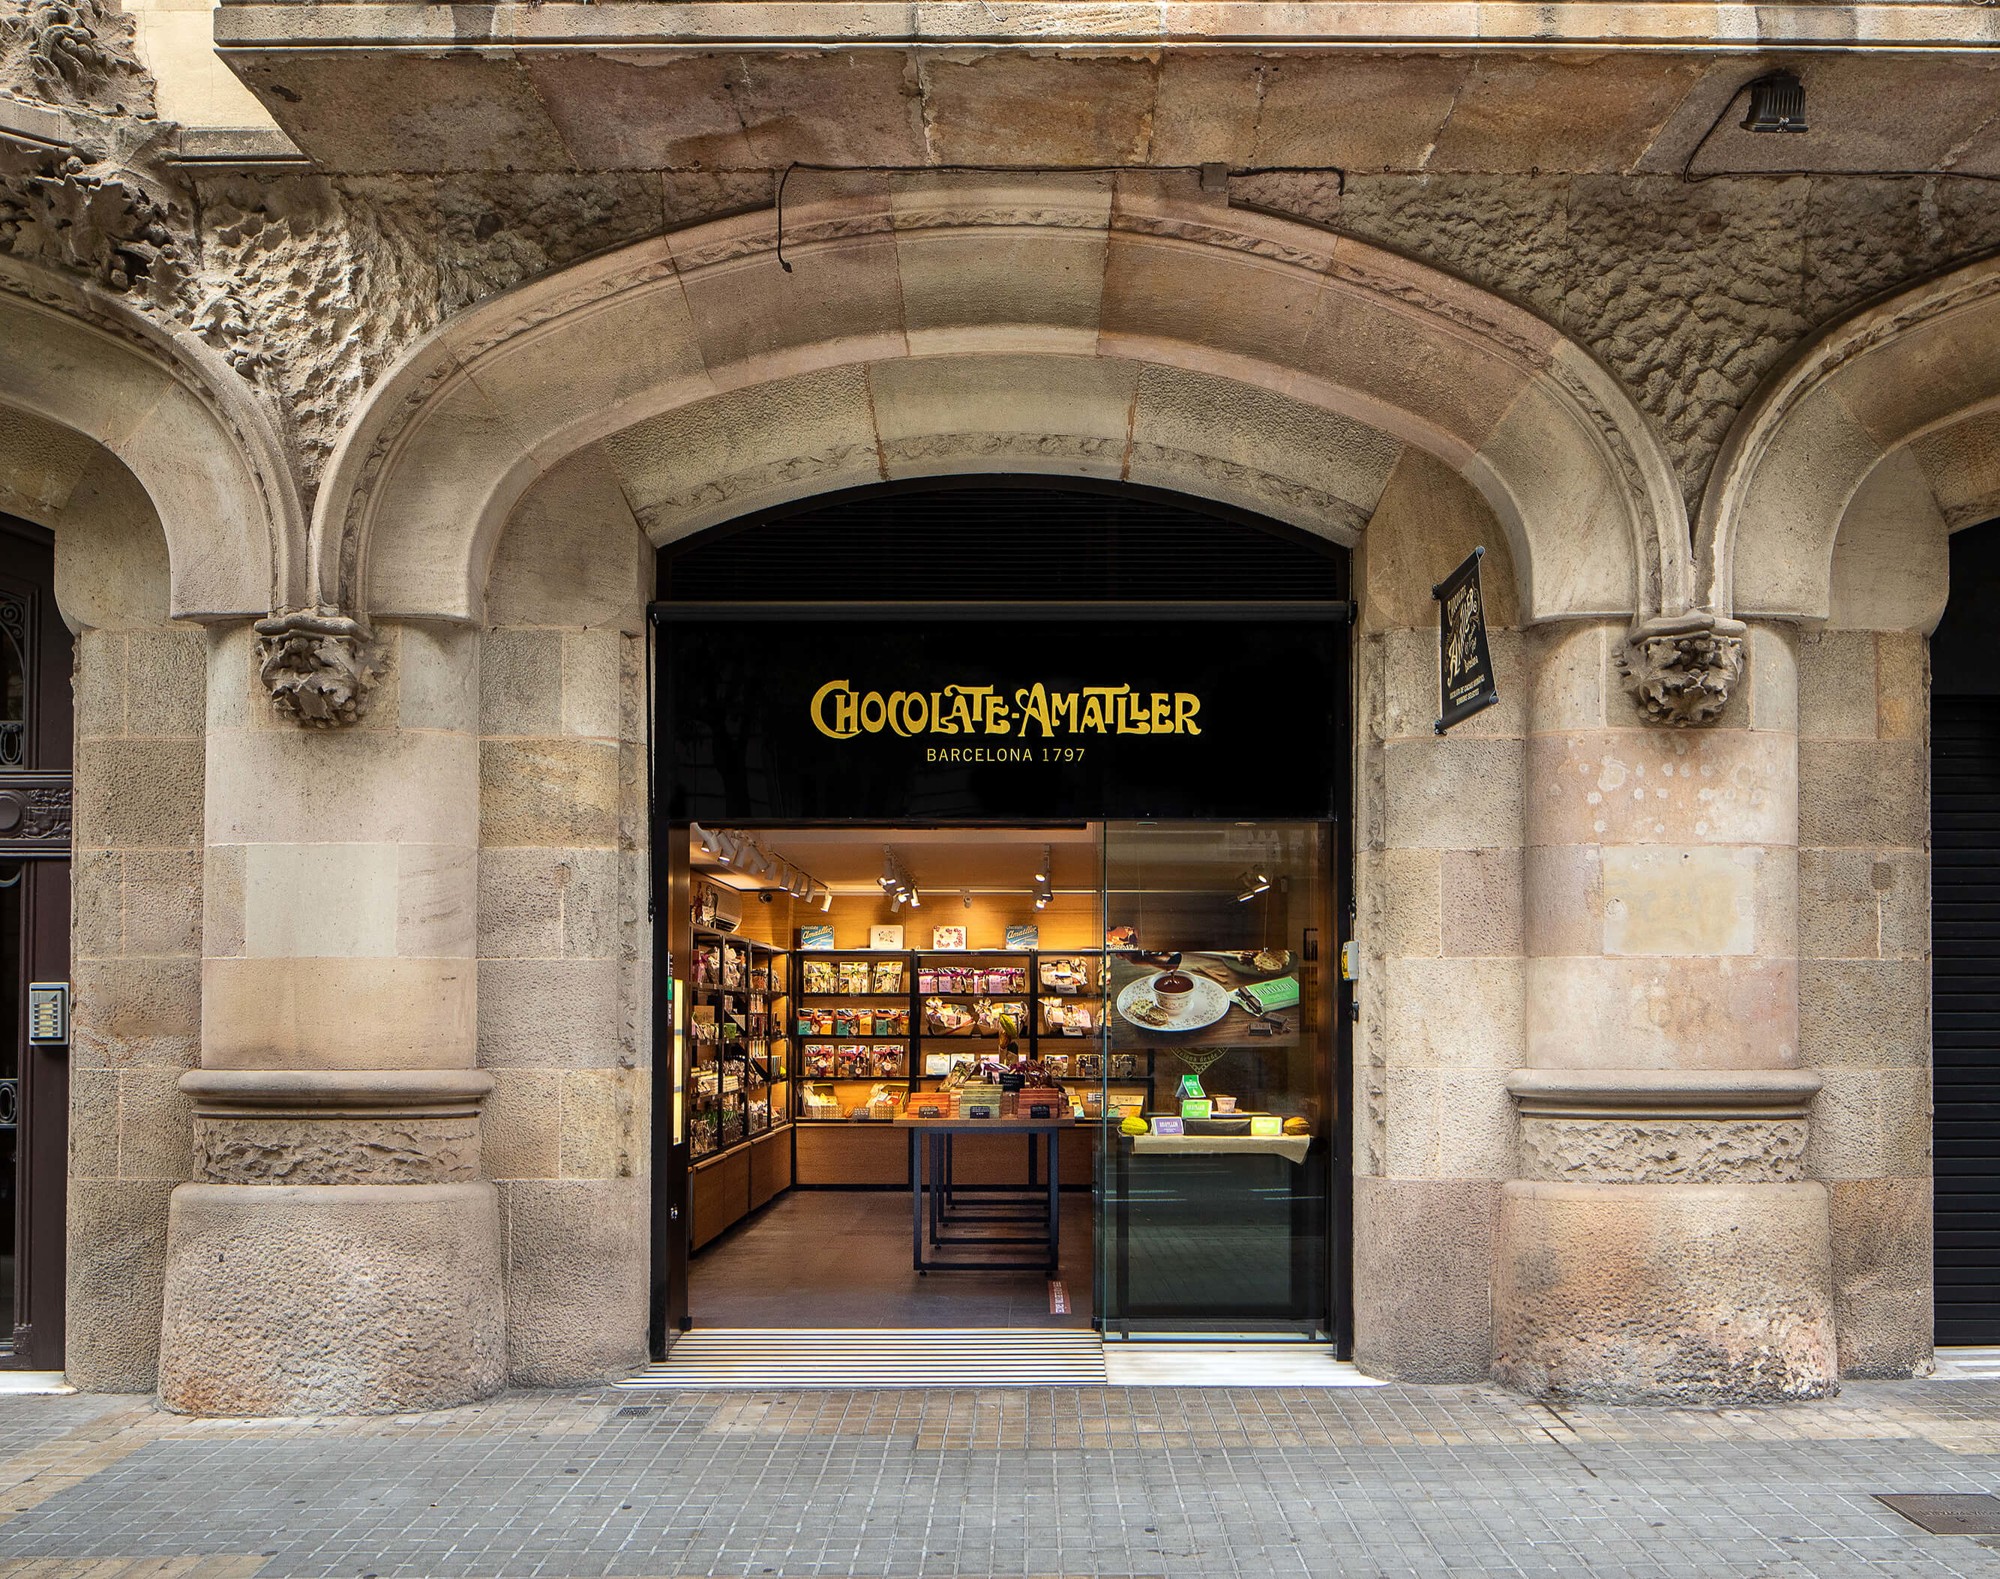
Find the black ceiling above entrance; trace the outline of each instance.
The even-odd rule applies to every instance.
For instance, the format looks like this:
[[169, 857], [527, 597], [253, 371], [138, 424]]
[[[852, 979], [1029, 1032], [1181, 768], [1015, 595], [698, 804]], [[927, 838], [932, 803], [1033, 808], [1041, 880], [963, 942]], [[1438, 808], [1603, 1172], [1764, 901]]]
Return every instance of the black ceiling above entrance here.
[[659, 597], [676, 602], [1216, 601], [1221, 602], [1344, 600], [1349, 596], [1347, 551], [1293, 527], [1178, 494], [1128, 485], [1075, 482], [1052, 487], [1042, 478], [971, 477], [875, 486], [826, 495], [708, 530], [660, 552]]

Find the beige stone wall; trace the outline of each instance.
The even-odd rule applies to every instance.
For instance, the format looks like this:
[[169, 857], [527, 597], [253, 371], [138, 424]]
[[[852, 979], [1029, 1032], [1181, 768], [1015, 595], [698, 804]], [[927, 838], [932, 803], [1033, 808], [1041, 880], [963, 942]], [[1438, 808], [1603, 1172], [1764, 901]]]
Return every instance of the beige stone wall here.
[[[1360, 628], [1357, 643], [1357, 901], [1363, 960], [1356, 1045], [1355, 1310], [1357, 1357], [1372, 1374], [1428, 1381], [1482, 1379], [1491, 1360], [1491, 1245], [1499, 1185], [1515, 1173], [1514, 1117], [1504, 1078], [1523, 1059], [1522, 892], [1522, 787], [1525, 686], [1512, 566], [1497, 521], [1465, 484], [1436, 461], [1409, 450], [1393, 471], [1356, 557]], [[1482, 568], [1501, 703], [1438, 738], [1436, 609], [1429, 588], [1477, 544], [1488, 548]]]
[[134, 18], [136, 53], [157, 82], [156, 102], [160, 115], [196, 128], [275, 128], [275, 124], [261, 103], [222, 62], [213, 49], [214, 0], [121, 0], [121, 8]]
[[199, 1053], [205, 665], [202, 631], [166, 620], [165, 539], [130, 474], [105, 455], [67, 497], [71, 513], [57, 524], [58, 603], [77, 631], [75, 681], [76, 731], [72, 962], [76, 1015], [71, 1053], [70, 1182], [68, 1208], [67, 1370], [76, 1385], [92, 1390], [147, 1391], [154, 1385], [169, 1194], [190, 1172], [190, 1110], [175, 1081]]
[[1919, 632], [1833, 629], [1799, 639], [1800, 711], [1800, 1053], [1826, 1080], [1813, 1114], [1808, 1163], [1830, 1190], [1841, 1368], [1849, 1376], [1907, 1375], [1929, 1364], [1932, 1331], [1929, 1070], [1931, 1050], [1927, 651]]
[[510, 1378], [519, 1385], [560, 1385], [612, 1374], [644, 1359], [649, 1237], [651, 1067], [643, 607], [651, 582], [650, 550], [620, 505], [558, 477], [528, 500], [504, 537], [488, 584], [489, 619], [480, 654], [479, 1061], [496, 1082], [483, 1119], [487, 1172], [500, 1186]]

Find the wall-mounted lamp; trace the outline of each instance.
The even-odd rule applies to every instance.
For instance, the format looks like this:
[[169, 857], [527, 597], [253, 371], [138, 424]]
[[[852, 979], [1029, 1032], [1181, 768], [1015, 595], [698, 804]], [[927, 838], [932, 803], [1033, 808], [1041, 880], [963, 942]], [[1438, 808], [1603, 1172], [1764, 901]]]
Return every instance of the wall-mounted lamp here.
[[1807, 131], [1803, 82], [1794, 73], [1784, 70], [1771, 72], [1749, 84], [1749, 110], [1742, 124], [1744, 129], [1754, 132], [1803, 133]]
[[1238, 902], [1246, 902], [1269, 890], [1272, 885], [1269, 877], [1262, 869], [1252, 867], [1239, 875], [1240, 892], [1236, 896]]

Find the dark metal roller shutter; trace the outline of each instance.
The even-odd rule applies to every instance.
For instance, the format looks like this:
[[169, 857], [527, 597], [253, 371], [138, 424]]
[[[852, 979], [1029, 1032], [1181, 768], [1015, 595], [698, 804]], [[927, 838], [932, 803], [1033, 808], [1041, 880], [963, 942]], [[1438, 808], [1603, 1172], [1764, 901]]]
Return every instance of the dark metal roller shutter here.
[[2000, 696], [1934, 695], [1932, 705], [1934, 1169], [1935, 1178], [1936, 1342], [1947, 1345], [2000, 1343]]

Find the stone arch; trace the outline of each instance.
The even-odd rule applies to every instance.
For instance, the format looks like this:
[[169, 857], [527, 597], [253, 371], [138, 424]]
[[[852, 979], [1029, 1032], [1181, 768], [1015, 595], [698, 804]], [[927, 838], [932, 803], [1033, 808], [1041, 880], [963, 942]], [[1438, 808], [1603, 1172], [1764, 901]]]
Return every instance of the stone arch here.
[[1404, 445], [1439, 456], [1486, 498], [1510, 539], [1527, 619], [1686, 612], [1693, 588], [1684, 509], [1657, 438], [1608, 373], [1545, 322], [1449, 276], [1346, 237], [1161, 190], [1134, 195], [1099, 177], [912, 179], [785, 210], [781, 268], [777, 214], [749, 213], [625, 248], [494, 298], [411, 350], [343, 437], [318, 503], [312, 546], [318, 601], [372, 614], [478, 620], [484, 568], [502, 526], [531, 484], [584, 455], [599, 459], [655, 542], [782, 500], [865, 480], [1003, 468], [1140, 480], [1230, 502], [1351, 542]]
[[[1698, 520], [1696, 558], [1705, 606], [1742, 617], [1844, 620], [1843, 578], [1875, 606], [1851, 611], [1876, 628], [1927, 629], [1943, 610], [1945, 534], [2000, 512], [2000, 255], [1944, 273], [1851, 315], [1810, 342], [1772, 376], [1736, 422], [1718, 458]], [[1836, 570], [1836, 544], [1848, 570]]]
[[[298, 603], [305, 595], [304, 510], [279, 430], [264, 400], [214, 352], [188, 332], [161, 326], [94, 288], [0, 257], [0, 408], [14, 414], [18, 473], [5, 484], [11, 509], [55, 527], [93, 467], [115, 488], [119, 478], [135, 480], [166, 538], [170, 614], [200, 620], [260, 615]], [[69, 435], [52, 451], [48, 434]]]

